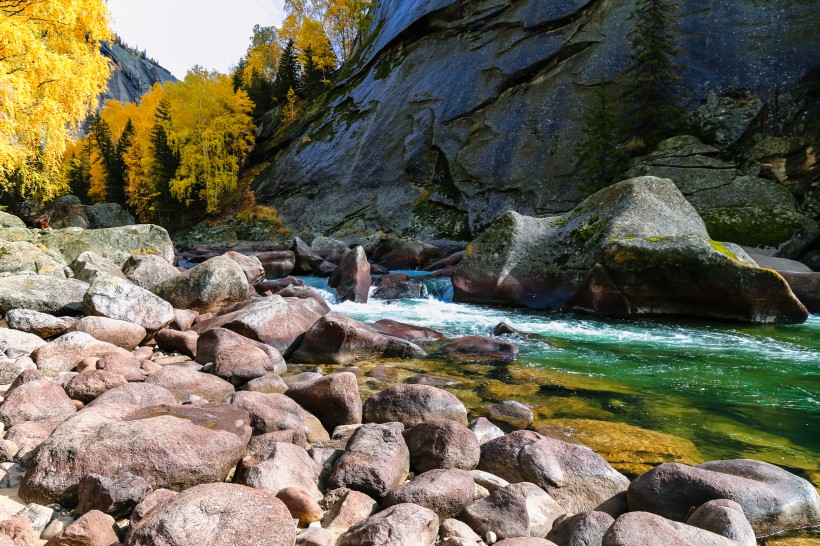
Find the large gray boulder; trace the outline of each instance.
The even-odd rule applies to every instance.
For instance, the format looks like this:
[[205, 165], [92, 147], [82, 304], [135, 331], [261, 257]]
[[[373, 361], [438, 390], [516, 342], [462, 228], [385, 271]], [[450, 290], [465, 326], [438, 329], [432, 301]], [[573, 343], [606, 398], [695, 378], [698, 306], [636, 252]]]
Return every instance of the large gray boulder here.
[[126, 277], [116, 263], [93, 252], [88, 251], [81, 254], [77, 259], [72, 262], [70, 267], [74, 274], [74, 277], [90, 284], [100, 277], [111, 276], [126, 279]]
[[712, 241], [702, 220], [671, 180], [643, 177], [623, 181], [594, 194], [571, 212], [558, 217], [542, 218], [525, 217], [513, 212], [507, 213], [472, 243], [453, 275], [455, 301], [511, 305], [539, 309], [568, 309], [608, 316], [680, 315], [766, 323], [802, 323], [809, 315], [779, 273], [757, 267], [739, 246]]
[[96, 205], [88, 206], [84, 209], [89, 222], [89, 228], [94, 229], [122, 227], [136, 224], [134, 217], [118, 203], [106, 203]]
[[177, 276], [172, 277], [153, 287], [155, 293], [172, 304], [176, 308], [194, 310], [201, 313], [218, 312], [233, 304], [246, 300], [248, 296], [249, 285], [244, 270], [237, 262], [227, 257], [219, 256], [208, 260]]
[[175, 257], [173, 244], [166, 230], [159, 226], [148, 224], [91, 230], [71, 229], [54, 230], [42, 236], [40, 241], [45, 247], [60, 251], [68, 262], [72, 262], [84, 252], [91, 251], [121, 264], [131, 255], [138, 254], [155, 254], [160, 256], [170, 263], [174, 262]]
[[0, 315], [12, 309], [27, 309], [57, 315], [76, 315], [82, 313], [83, 299], [89, 287], [87, 283], [74, 279], [36, 275], [13, 275], [5, 277], [0, 277]]
[[2, 211], [0, 211], [0, 227], [5, 228], [26, 228], [26, 224], [23, 220], [16, 216]]
[[21, 241], [10, 242], [0, 241], [0, 273], [13, 274], [33, 274], [64, 278], [72, 276], [71, 271], [60, 254], [51, 250], [39, 247], [29, 242]]
[[102, 276], [92, 284], [83, 299], [83, 306], [86, 316], [97, 316], [134, 323], [151, 332], [157, 331], [171, 323], [174, 319], [174, 309], [171, 304], [147, 290], [133, 284], [129, 281], [118, 277]]

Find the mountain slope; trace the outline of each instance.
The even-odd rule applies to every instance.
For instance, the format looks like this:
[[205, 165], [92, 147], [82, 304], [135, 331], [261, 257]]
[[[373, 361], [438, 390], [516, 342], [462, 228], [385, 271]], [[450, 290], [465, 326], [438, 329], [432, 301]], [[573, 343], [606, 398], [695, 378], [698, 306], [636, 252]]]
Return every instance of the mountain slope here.
[[102, 47], [102, 53], [112, 61], [114, 69], [110, 78], [108, 88], [102, 98], [102, 105], [107, 100], [117, 100], [123, 102], [137, 102], [156, 83], [177, 82], [176, 78], [168, 71], [155, 62], [116, 42], [103, 42]]

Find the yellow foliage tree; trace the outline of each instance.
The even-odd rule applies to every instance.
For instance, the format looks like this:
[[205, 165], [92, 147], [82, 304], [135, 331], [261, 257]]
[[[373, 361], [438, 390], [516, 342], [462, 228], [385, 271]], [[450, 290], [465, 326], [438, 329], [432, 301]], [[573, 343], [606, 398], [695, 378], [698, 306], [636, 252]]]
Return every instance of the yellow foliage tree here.
[[108, 10], [103, 0], [0, 0], [0, 190], [25, 198], [44, 200], [53, 197], [66, 186], [61, 174], [62, 159], [72, 135], [77, 131], [81, 122], [96, 105], [97, 96], [104, 90], [110, 73], [109, 63], [100, 52], [100, 41], [110, 37]]
[[[358, 35], [365, 30], [368, 14], [373, 4], [373, 0], [285, 0], [285, 11], [295, 19], [289, 21], [287, 17], [283, 25], [283, 30], [298, 44], [300, 31], [315, 35], [315, 29], [304, 29], [306, 21], [321, 24], [324, 35], [329, 39], [332, 48], [343, 61], [351, 57], [355, 47], [355, 42]], [[311, 42], [314, 51], [323, 44]], [[296, 27], [298, 31], [288, 30], [292, 26]]]
[[168, 139], [179, 149], [180, 163], [175, 179], [171, 181], [171, 194], [177, 199], [190, 205], [199, 200], [205, 203], [207, 213], [219, 212], [228, 199], [243, 190], [238, 177], [241, 166], [254, 144], [253, 104], [243, 90], [235, 91], [231, 78], [197, 67], [190, 71], [182, 83], [168, 87], [165, 94], [169, 98], [172, 121]]

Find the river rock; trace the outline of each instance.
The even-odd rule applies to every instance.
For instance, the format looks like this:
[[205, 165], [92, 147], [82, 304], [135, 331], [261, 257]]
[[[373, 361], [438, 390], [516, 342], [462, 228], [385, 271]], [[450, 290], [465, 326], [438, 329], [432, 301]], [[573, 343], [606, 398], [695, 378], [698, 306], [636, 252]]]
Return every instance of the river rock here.
[[125, 546], [222, 546], [228, 544], [252, 544], [260, 546], [294, 546], [296, 530], [286, 505], [269, 493], [237, 484], [214, 483], [196, 486], [186, 490], [150, 512], [132, 528], [126, 539]]
[[778, 273], [755, 267], [751, 259], [736, 245], [715, 243], [711, 240], [702, 219], [670, 180], [643, 176], [617, 183], [591, 196], [571, 212], [559, 217], [531, 218], [511, 212], [500, 218], [474, 242], [457, 268], [453, 279], [456, 301], [519, 306], [540, 309], [569, 309], [610, 316], [659, 315], [681, 315], [755, 322], [801, 323], [807, 319], [807, 313]]
[[112, 344], [97, 340], [86, 332], [69, 332], [44, 345], [32, 353], [32, 358], [39, 369], [49, 376], [55, 376], [61, 372], [73, 370], [83, 359], [90, 358], [100, 359], [109, 356], [116, 356], [128, 359], [133, 359], [133, 355], [128, 351]]
[[227, 257], [219, 256], [208, 260], [181, 274], [156, 285], [153, 290], [157, 295], [169, 302], [176, 308], [191, 309], [200, 313], [219, 312], [232, 304], [247, 300], [249, 286], [245, 272], [237, 262]]
[[532, 410], [528, 406], [516, 401], [504, 401], [492, 405], [487, 411], [488, 416], [494, 420], [502, 422], [517, 428], [525, 428], [532, 424], [534, 417]]
[[315, 416], [306, 411], [294, 401], [282, 394], [241, 391], [231, 396], [230, 403], [246, 410], [250, 415], [250, 421], [255, 433], [260, 434], [284, 430], [292, 430], [303, 431], [307, 436], [309, 442], [320, 442], [329, 440], [329, 435]]
[[407, 274], [402, 273], [381, 275], [375, 282], [374, 286], [376, 289], [373, 294], [374, 299], [392, 300], [410, 298], [421, 298], [424, 290], [423, 284], [417, 280], [411, 280]]
[[39, 336], [35, 334], [7, 328], [0, 328], [0, 353], [9, 350], [18, 351], [22, 355], [29, 355], [41, 347], [45, 346], [48, 343]]
[[148, 291], [122, 279], [110, 277], [103, 277], [95, 281], [90, 287], [83, 300], [84, 313], [89, 316], [101, 316], [117, 320], [135, 323], [151, 332], [157, 331], [168, 325], [174, 318], [173, 307], [166, 301]]
[[145, 328], [134, 322], [105, 317], [89, 316], [81, 319], [74, 325], [73, 330], [87, 333], [96, 339], [100, 341], [106, 342], [130, 351], [134, 350], [146, 337], [147, 333]]
[[0, 358], [0, 384], [9, 384], [5, 394], [6, 396], [21, 384], [37, 380], [47, 379], [44, 373], [37, 369], [31, 358], [23, 356], [13, 360], [10, 359]]
[[216, 362], [222, 352], [231, 348], [244, 347], [264, 352], [265, 358], [259, 357], [255, 366], [250, 366], [248, 370], [262, 371], [261, 375], [255, 375], [254, 379], [269, 372], [280, 373], [286, 372], [286, 364], [280, 353], [274, 347], [246, 337], [231, 330], [220, 328], [214, 328], [203, 333], [197, 338], [196, 355], [196, 361], [203, 364]]
[[51, 434], [58, 425], [64, 421], [64, 418], [60, 418], [42, 421], [29, 421], [21, 423], [12, 427], [6, 432], [5, 439], [14, 443], [19, 448], [14, 460], [22, 465], [27, 467], [39, 447]]
[[416, 358], [426, 356], [425, 352], [415, 344], [404, 340], [383, 335], [366, 325], [344, 316], [330, 313], [319, 319], [305, 334], [298, 347], [291, 356], [290, 361], [296, 363], [324, 363], [347, 364], [364, 358]]
[[193, 394], [211, 402], [222, 402], [235, 393], [235, 388], [228, 382], [215, 376], [184, 367], [174, 366], [167, 366], [152, 374], [145, 380], [146, 384], [159, 386], [171, 392], [177, 400], [182, 400]]
[[322, 526], [341, 533], [346, 531], [351, 527], [364, 521], [379, 510], [378, 504], [374, 499], [363, 493], [345, 488], [341, 488], [329, 492], [323, 501], [323, 505], [327, 507], [327, 512]]
[[348, 245], [343, 241], [329, 237], [317, 236], [312, 241], [310, 247], [312, 251], [320, 256], [324, 259], [334, 254], [341, 255], [344, 251], [348, 249]]
[[133, 216], [118, 203], [106, 203], [88, 206], [85, 209], [86, 216], [88, 217], [90, 229], [97, 229], [112, 228], [132, 225], [136, 224]]
[[519, 537], [515, 538], [510, 538], [494, 543], [498, 546], [557, 546], [556, 544], [549, 540], [537, 537]]
[[469, 472], [457, 469], [437, 469], [428, 471], [418, 475], [411, 481], [389, 492], [385, 497], [383, 503], [386, 507], [403, 503], [412, 503], [429, 509], [435, 512], [441, 520], [458, 516], [474, 499], [475, 484]]
[[293, 251], [295, 255], [295, 274], [306, 275], [314, 274], [324, 259], [300, 238], [296, 237], [294, 241]]
[[353, 527], [338, 540], [338, 546], [356, 546], [365, 544], [375, 546], [387, 546], [398, 544], [405, 546], [430, 546], [436, 542], [439, 526], [439, 519], [433, 511], [413, 504], [398, 504], [372, 516], [365, 521]]
[[399, 423], [387, 423], [385, 424], [366, 424], [358, 428], [348, 442], [344, 453], [335, 464], [328, 478], [328, 486], [332, 488], [344, 487], [362, 492], [379, 500], [390, 491], [403, 483], [409, 472], [409, 451], [402, 436], [403, 426]]
[[292, 251], [271, 251], [260, 254], [257, 256], [263, 266], [265, 278], [277, 279], [286, 277], [292, 274], [295, 266], [295, 257]]
[[155, 508], [159, 506], [163, 506], [178, 495], [178, 492], [160, 488], [149, 493], [133, 510], [130, 517], [130, 522], [132, 526], [143, 519]]
[[57, 419], [66, 419], [76, 412], [75, 405], [58, 384], [48, 380], [36, 380], [21, 385], [6, 395], [0, 407], [0, 421], [7, 428], [29, 421], [45, 421]]
[[342, 372], [327, 375], [313, 381], [294, 384], [287, 389], [286, 395], [295, 401], [308, 411], [317, 416], [327, 430], [334, 430], [337, 426], [358, 424], [362, 422], [362, 404], [356, 376], [349, 372]]
[[367, 303], [371, 285], [370, 268], [364, 249], [360, 246], [345, 251], [338, 266], [333, 272], [329, 280], [330, 287], [335, 288], [342, 301], [352, 301], [356, 303]]
[[444, 253], [438, 248], [418, 240], [407, 239], [392, 237], [388, 237], [379, 241], [375, 246], [372, 253], [372, 258], [374, 262], [390, 270], [417, 270], [428, 262], [446, 257]]
[[465, 523], [452, 518], [444, 520], [441, 524], [439, 535], [442, 541], [442, 545], [447, 546], [481, 546], [485, 542]]
[[275, 393], [284, 394], [289, 388], [278, 374], [270, 373], [247, 382], [242, 388], [242, 390], [270, 394]]
[[467, 410], [461, 402], [455, 395], [437, 388], [425, 385], [398, 384], [387, 388], [369, 398], [363, 406], [364, 422], [381, 423], [397, 421], [402, 423], [406, 426], [413, 426], [426, 421], [437, 419], [448, 419], [466, 425], [467, 421]]
[[688, 525], [669, 520], [655, 514], [639, 511], [635, 511], [620, 516], [605, 534], [602, 542], [603, 546], [646, 546], [647, 537], [652, 537], [653, 542], [670, 546], [737, 546], [738, 543], [723, 536]]
[[271, 346], [280, 352], [284, 352], [301, 336], [312, 327], [321, 316], [327, 313], [326, 307], [314, 299], [288, 298], [275, 296], [254, 300], [238, 305], [217, 316], [194, 325], [193, 330], [201, 334], [211, 329], [222, 327], [235, 332], [243, 336]]
[[319, 477], [322, 470], [321, 466], [311, 459], [307, 452], [302, 448], [291, 443], [275, 442], [261, 453], [247, 456], [240, 462], [234, 482], [264, 490], [275, 495], [288, 488], [297, 488], [307, 493], [312, 500], [319, 501], [324, 497], [318, 487]]
[[480, 417], [470, 422], [469, 429], [477, 436], [480, 445], [494, 439], [504, 437], [504, 431], [485, 418], [484, 417]]
[[105, 404], [143, 406], [168, 405], [172, 405], [177, 402], [171, 391], [159, 386], [146, 383], [128, 383], [108, 390], [89, 403], [87, 407]]
[[170, 262], [158, 255], [150, 254], [142, 255], [139, 254], [130, 256], [122, 267], [123, 274], [132, 282], [141, 287], [152, 291], [155, 287], [164, 282], [181, 274], [181, 272]]
[[74, 400], [79, 400], [86, 404], [93, 400], [107, 391], [127, 384], [127, 380], [123, 375], [109, 371], [90, 369], [82, 372], [71, 379], [65, 387], [66, 393]]
[[5, 228], [26, 228], [26, 225], [24, 221], [18, 217], [12, 214], [6, 212], [0, 211], [0, 227]]
[[[166, 230], [156, 225], [146, 224], [93, 230], [61, 229], [54, 230], [44, 235], [41, 239], [41, 243], [48, 248], [59, 250], [69, 263], [74, 261], [82, 252], [91, 251], [120, 263], [124, 262], [128, 255], [153, 254], [161, 256], [169, 263], [173, 263], [175, 258], [173, 244]], [[124, 256], [121, 262], [117, 260]]]
[[120, 278], [128, 280], [127, 278], [116, 263], [93, 252], [84, 252], [71, 263], [71, 268], [75, 278], [91, 284], [99, 278], [108, 276]]
[[182, 331], [169, 329], [165, 329], [158, 332], [154, 335], [154, 339], [160, 349], [167, 351], [176, 352], [183, 354], [192, 358], [196, 358], [198, 341], [199, 336], [196, 332], [188, 331]]
[[46, 546], [72, 546], [76, 545], [91, 546], [110, 546], [114, 544], [119, 544], [118, 528], [113, 517], [97, 510], [92, 510], [73, 522], [47, 542]]
[[229, 251], [224, 254], [224, 256], [230, 258], [239, 264], [246, 276], [248, 283], [251, 284], [265, 276], [265, 269], [258, 256], [250, 256], [233, 251]]
[[55, 315], [75, 315], [82, 314], [83, 306], [83, 299], [89, 287], [87, 283], [74, 279], [36, 275], [11, 275], [4, 277], [0, 277], [0, 314], [4, 314], [12, 309], [27, 309]]
[[64, 278], [72, 276], [70, 270], [61, 256], [55, 252], [25, 241], [0, 241], [0, 273], [13, 275], [20, 274], [33, 274], [51, 277]]
[[[35, 546], [38, 542], [32, 524], [24, 514], [30, 511], [28, 507], [13, 517], [0, 521], [0, 544], [4, 544], [1, 539], [7, 539], [9, 546]], [[29, 505], [33, 507], [38, 505]]]
[[20, 494], [26, 501], [44, 504], [55, 502], [68, 506], [77, 504], [77, 485], [85, 475], [93, 473], [114, 479], [126, 472], [142, 477], [154, 488], [183, 489], [202, 483], [223, 481], [243, 455], [251, 434], [247, 412], [234, 406], [213, 403], [202, 406], [163, 405], [142, 407], [106, 404], [86, 408], [58, 427], [40, 447], [21, 485]]
[[555, 519], [564, 514], [565, 510], [542, 489], [532, 483], [522, 482], [499, 489], [486, 498], [476, 501], [466, 508], [461, 517], [479, 536], [487, 536], [487, 532], [492, 532], [500, 539], [520, 537], [543, 537], [549, 532]]
[[562, 516], [556, 519], [551, 530], [545, 538], [561, 546], [600, 546], [604, 536], [615, 520], [612, 516], [604, 512], [588, 511], [572, 515]]
[[407, 324], [389, 319], [383, 319], [369, 325], [379, 332], [385, 335], [395, 337], [416, 343], [427, 341], [437, 341], [445, 339], [444, 334], [429, 328]]
[[411, 465], [416, 472], [425, 472], [435, 469], [455, 469], [472, 470], [478, 465], [481, 453], [479, 443], [475, 434], [460, 423], [450, 420], [430, 420], [416, 425], [406, 431], [404, 435], [410, 454]]
[[284, 360], [280, 359], [274, 366], [269, 355], [261, 349], [250, 344], [236, 344], [224, 348], [219, 351], [213, 363], [212, 373], [236, 386], [241, 386], [249, 381], [275, 371], [284, 372]]
[[145, 479], [130, 473], [126, 473], [114, 479], [91, 473], [82, 478], [78, 486], [78, 500], [77, 513], [83, 514], [92, 510], [98, 510], [119, 519], [129, 517], [134, 508], [151, 492], [151, 487]]
[[515, 344], [488, 337], [478, 336], [466, 336], [450, 342], [441, 349], [441, 357], [458, 362], [473, 362], [506, 363], [514, 362], [519, 352], [518, 348]]
[[62, 334], [72, 326], [73, 321], [37, 311], [25, 309], [11, 309], [6, 314], [5, 319], [10, 328], [35, 335], [41, 338], [49, 338]]
[[586, 447], [546, 437], [531, 431], [517, 431], [482, 445], [479, 469], [493, 473], [511, 482], [531, 482], [541, 487], [568, 511], [573, 512], [592, 510], [628, 488], [629, 480], [615, 470], [602, 458]]
[[820, 497], [810, 482], [768, 463], [743, 459], [737, 460], [714, 461], [693, 467], [677, 463], [663, 464], [640, 476], [630, 484], [628, 494], [630, 510], [651, 512], [672, 520], [681, 521], [686, 517], [691, 507], [697, 507], [711, 500], [726, 499], [738, 502], [758, 537], [786, 530], [815, 525], [820, 521]]
[[727, 499], [720, 499], [707, 502], [696, 509], [686, 521], [687, 525], [697, 527], [728, 538], [743, 546], [755, 546], [757, 542], [754, 531], [745, 515], [741, 506], [735, 502]]
[[298, 520], [299, 527], [307, 527], [310, 523], [323, 521], [324, 512], [318, 502], [302, 489], [295, 487], [289, 487], [279, 491], [275, 496], [285, 504], [293, 518]]

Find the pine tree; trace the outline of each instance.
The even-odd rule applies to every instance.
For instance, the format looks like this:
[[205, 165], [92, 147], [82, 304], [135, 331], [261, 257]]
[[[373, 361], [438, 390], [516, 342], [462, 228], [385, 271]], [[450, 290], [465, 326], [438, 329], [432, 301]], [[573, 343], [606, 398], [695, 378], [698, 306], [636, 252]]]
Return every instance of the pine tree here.
[[267, 79], [257, 70], [253, 69], [251, 74], [250, 83], [245, 90], [251, 100], [254, 104], [253, 114], [254, 118], [259, 118], [273, 106], [274, 94], [274, 84]]
[[126, 173], [125, 154], [133, 142], [134, 134], [134, 128], [132, 120], [129, 118], [117, 143], [112, 164], [113, 171], [108, 173], [108, 177], [107, 198], [109, 202], [117, 203], [124, 206], [127, 204], [126, 191]]
[[582, 116], [581, 129], [586, 139], [578, 145], [577, 152], [580, 170], [590, 182], [588, 186], [589, 193], [593, 193], [609, 185], [617, 175], [623, 171], [626, 154], [624, 147], [620, 108], [610, 92], [608, 83], [603, 78], [595, 88], [594, 104]]
[[149, 174], [153, 180], [156, 198], [155, 213], [160, 222], [167, 226], [173, 211], [173, 200], [170, 193], [170, 181], [174, 179], [180, 163], [179, 153], [170, 144], [167, 129], [171, 122], [170, 103], [167, 99], [162, 99], [157, 106], [155, 117], [155, 122], [150, 135], [152, 158]]
[[627, 67], [622, 74], [625, 84], [624, 98], [629, 108], [628, 114], [630, 129], [634, 136], [643, 140], [646, 146], [651, 148], [663, 139], [673, 135], [679, 130], [683, 120], [683, 109], [680, 105], [681, 91], [679, 87], [681, 79], [678, 74], [679, 67], [675, 63], [675, 59], [682, 52], [675, 44], [676, 38], [675, 27], [677, 5], [668, 0], [637, 0], [635, 8], [629, 18], [635, 24], [628, 37], [630, 48]]
[[312, 46], [308, 46], [303, 53], [305, 59], [303, 75], [303, 82], [304, 94], [307, 98], [311, 99], [317, 96], [327, 88], [324, 83], [325, 79], [324, 73], [316, 62]]
[[302, 90], [302, 83], [300, 75], [300, 66], [294, 50], [294, 44], [293, 40], [289, 40], [287, 45], [284, 50], [278, 64], [276, 78], [274, 84], [274, 96], [283, 102], [287, 100], [288, 91], [292, 89], [299, 95]]

